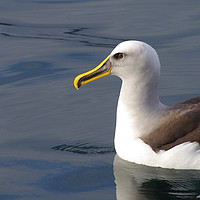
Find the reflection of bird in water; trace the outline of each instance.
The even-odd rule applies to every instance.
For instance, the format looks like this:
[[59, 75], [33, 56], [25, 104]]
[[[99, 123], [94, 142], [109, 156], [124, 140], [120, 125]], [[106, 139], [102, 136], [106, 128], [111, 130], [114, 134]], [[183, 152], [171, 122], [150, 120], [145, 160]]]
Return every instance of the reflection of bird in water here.
[[192, 170], [180, 170], [157, 168], [153, 167], [149, 167], [142, 165], [140, 165], [123, 160], [116, 155], [113, 163], [115, 180], [116, 186], [116, 192], [117, 200], [147, 200], [164, 199], [162, 200], [194, 199], [200, 192], [200, 171]]
[[77, 89], [81, 86], [89, 82], [109, 74], [116, 75], [122, 79], [122, 85], [118, 102], [116, 127], [115, 136], [115, 148], [118, 155], [125, 160], [142, 164], [153, 166], [158, 166], [167, 168], [190, 169], [200, 169], [200, 152], [199, 148], [200, 138], [200, 97], [193, 98], [169, 107], [162, 104], [159, 99], [158, 92], [158, 83], [160, 72], [160, 63], [156, 52], [152, 47], [145, 43], [137, 41], [127, 41], [119, 44], [103, 62], [93, 70], [82, 74], [76, 77], [74, 84]]

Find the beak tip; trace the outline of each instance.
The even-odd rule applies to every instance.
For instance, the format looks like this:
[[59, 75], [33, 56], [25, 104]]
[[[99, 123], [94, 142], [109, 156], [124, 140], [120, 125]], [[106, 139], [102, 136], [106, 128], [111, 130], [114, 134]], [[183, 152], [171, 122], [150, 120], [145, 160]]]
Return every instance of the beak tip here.
[[79, 90], [80, 87], [77, 87], [79, 86], [74, 84], [74, 88], [75, 86], [76, 90]]
[[77, 76], [74, 80], [74, 86], [78, 91], [80, 87], [81, 86], [79, 80], [79, 76]]

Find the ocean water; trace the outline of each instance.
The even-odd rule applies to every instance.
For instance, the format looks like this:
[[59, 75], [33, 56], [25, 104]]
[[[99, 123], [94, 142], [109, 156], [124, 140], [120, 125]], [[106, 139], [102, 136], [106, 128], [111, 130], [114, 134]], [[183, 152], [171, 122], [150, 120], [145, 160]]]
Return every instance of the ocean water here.
[[91, 83], [76, 91], [73, 85], [73, 79], [79, 74], [95, 67], [104, 59], [119, 42], [132, 39], [145, 41], [154, 47], [157, 51], [162, 65], [160, 83], [160, 92], [161, 100], [166, 104], [171, 105], [182, 100], [199, 95], [200, 87], [199, 81], [200, 77], [200, 16], [199, 12], [200, 2], [195, 0], [182, 0], [162, 2], [157, 0], [151, 2], [146, 0], [136, 1], [126, 0], [122, 1], [78, 0], [71, 1], [65, 0], [0, 0], [0, 128], [0, 199], [7, 200], [44, 200], [63, 199], [71, 200], [106, 199], [130, 200], [163, 199], [171, 200], [182, 199], [195, 199], [200, 193], [200, 172], [191, 170], [173, 170], [147, 167], [123, 161], [115, 154], [113, 142], [115, 125], [115, 114], [121, 81], [117, 77], [109, 76]]

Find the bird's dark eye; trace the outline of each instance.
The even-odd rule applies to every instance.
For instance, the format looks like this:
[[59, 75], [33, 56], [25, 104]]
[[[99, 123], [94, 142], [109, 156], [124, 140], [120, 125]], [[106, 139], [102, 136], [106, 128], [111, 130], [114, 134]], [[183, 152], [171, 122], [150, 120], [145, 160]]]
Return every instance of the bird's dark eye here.
[[115, 59], [120, 59], [124, 58], [124, 54], [122, 53], [118, 53], [114, 54], [114, 56]]

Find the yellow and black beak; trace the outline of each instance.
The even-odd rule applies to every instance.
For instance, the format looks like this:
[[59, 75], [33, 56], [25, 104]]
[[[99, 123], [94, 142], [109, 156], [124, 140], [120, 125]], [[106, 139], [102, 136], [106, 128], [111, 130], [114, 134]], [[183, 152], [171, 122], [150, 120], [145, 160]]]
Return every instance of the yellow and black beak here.
[[74, 85], [77, 90], [82, 86], [90, 82], [105, 76], [109, 75], [111, 71], [112, 67], [110, 62], [109, 59], [110, 56], [108, 56], [104, 61], [95, 68], [92, 70], [82, 74], [78, 75], [74, 80]]

